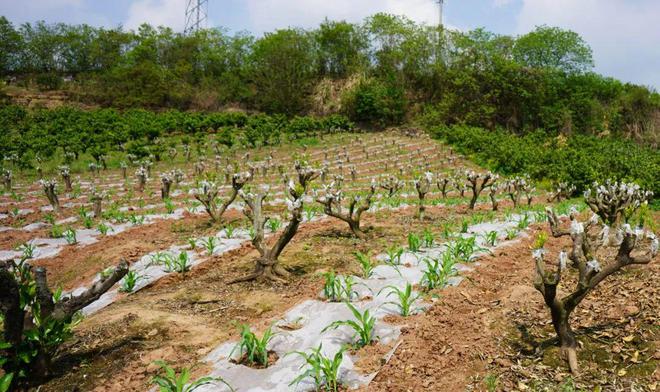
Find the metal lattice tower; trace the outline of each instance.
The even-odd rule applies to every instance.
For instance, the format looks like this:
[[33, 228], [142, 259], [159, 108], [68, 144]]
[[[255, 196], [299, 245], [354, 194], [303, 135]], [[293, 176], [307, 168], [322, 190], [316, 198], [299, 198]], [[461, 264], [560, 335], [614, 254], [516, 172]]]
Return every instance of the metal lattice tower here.
[[436, 0], [437, 3], [439, 8], [439, 26], [443, 26], [443, 13], [444, 1], [446, 0]]
[[185, 23], [184, 34], [189, 34], [205, 28], [208, 20], [208, 0], [186, 0]]

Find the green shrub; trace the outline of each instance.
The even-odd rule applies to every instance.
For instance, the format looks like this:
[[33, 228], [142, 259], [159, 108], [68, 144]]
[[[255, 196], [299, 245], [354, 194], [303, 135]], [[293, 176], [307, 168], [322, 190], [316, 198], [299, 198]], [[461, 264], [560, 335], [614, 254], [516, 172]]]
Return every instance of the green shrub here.
[[392, 83], [386, 83], [376, 79], [369, 79], [359, 83], [354, 90], [347, 93], [343, 100], [343, 105], [348, 116], [352, 119], [358, 122], [380, 126], [383, 126], [401, 123], [404, 119], [407, 105], [404, 89]]
[[660, 179], [657, 175], [660, 171], [660, 154], [655, 150], [637, 145], [634, 142], [613, 137], [599, 137], [584, 135], [574, 135], [567, 138], [550, 136], [541, 131], [534, 132], [523, 136], [517, 136], [504, 130], [493, 130], [464, 126], [438, 126], [430, 129], [432, 134], [457, 148], [459, 152], [469, 155], [480, 164], [506, 175], [527, 174], [537, 180], [547, 179], [559, 182], [567, 182], [576, 186], [578, 191], [583, 191], [595, 181], [602, 182], [609, 178], [635, 182], [656, 194], [660, 191]]

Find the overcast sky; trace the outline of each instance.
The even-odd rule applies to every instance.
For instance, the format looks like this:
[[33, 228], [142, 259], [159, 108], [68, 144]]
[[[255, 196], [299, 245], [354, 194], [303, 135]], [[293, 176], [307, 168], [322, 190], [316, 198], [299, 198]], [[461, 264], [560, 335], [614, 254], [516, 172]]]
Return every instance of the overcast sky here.
[[[480, 27], [502, 34], [520, 34], [543, 24], [571, 29], [581, 34], [593, 48], [597, 72], [624, 80], [660, 89], [660, 0], [445, 0], [445, 24], [464, 30]], [[209, 27], [224, 27], [233, 32], [247, 30], [256, 34], [282, 27], [316, 27], [325, 17], [356, 22], [376, 12], [386, 12], [405, 15], [418, 22], [437, 23], [436, 0], [209, 0]], [[44, 20], [48, 22], [87, 23], [92, 25], [113, 27], [120, 25], [133, 29], [143, 22], [169, 26], [182, 31], [184, 19], [185, 0], [0, 0], [0, 13], [16, 23]]]

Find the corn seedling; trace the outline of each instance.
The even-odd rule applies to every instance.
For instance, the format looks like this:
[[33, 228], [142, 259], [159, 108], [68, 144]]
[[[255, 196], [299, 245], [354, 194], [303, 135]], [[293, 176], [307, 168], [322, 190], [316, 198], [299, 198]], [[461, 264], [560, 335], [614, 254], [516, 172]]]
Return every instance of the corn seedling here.
[[82, 223], [83, 225], [86, 229], [90, 229], [93, 227], [94, 223], [94, 219], [88, 216], [86, 216], [82, 219]]
[[457, 272], [455, 268], [456, 261], [450, 252], [445, 252], [442, 257], [442, 264], [439, 258], [425, 258], [423, 261], [426, 267], [419, 285], [425, 288], [426, 291], [438, 288], [443, 288], [447, 286], [450, 277], [457, 275]]
[[319, 392], [323, 387], [326, 392], [336, 392], [340, 384], [338, 379], [339, 371], [343, 358], [345, 348], [343, 347], [331, 358], [325, 356], [322, 352], [322, 344], [316, 348], [312, 349], [310, 353], [306, 353], [298, 351], [292, 352], [289, 354], [296, 354], [302, 357], [305, 362], [301, 367], [307, 366], [307, 369], [295, 378], [288, 386], [296, 385], [307, 378], [312, 378], [315, 388]]
[[185, 251], [180, 253], [177, 257], [172, 256], [174, 255], [166, 254], [163, 260], [166, 272], [175, 272], [183, 274], [189, 271], [191, 267], [190, 264], [190, 260], [188, 255]]
[[135, 271], [129, 270], [121, 281], [119, 291], [125, 293], [129, 293], [133, 292], [137, 283], [146, 277], [140, 275]]
[[175, 209], [175, 206], [173, 202], [170, 198], [165, 198], [164, 200], [164, 204], [167, 214], [171, 214], [174, 213]]
[[270, 231], [274, 233], [275, 232], [276, 232], [280, 229], [282, 225], [282, 221], [277, 218], [269, 218], [267, 222], [267, 225]]
[[36, 250], [36, 246], [29, 242], [26, 242], [19, 247], [19, 249], [22, 253], [22, 258], [25, 259], [30, 259], [34, 257], [34, 251]]
[[61, 238], [64, 236], [64, 232], [61, 226], [56, 224], [55, 224], [51, 227], [50, 234], [51, 238]]
[[86, 218], [88, 216], [88, 212], [85, 206], [80, 206], [78, 209], [78, 216], [82, 219]]
[[419, 236], [414, 233], [409, 233], [407, 237], [408, 244], [408, 248], [410, 252], [416, 253], [420, 250], [421, 246], [421, 240]]
[[193, 237], [189, 237], [187, 240], [188, 243], [191, 249], [194, 250], [197, 248], [197, 240]]
[[358, 251], [354, 253], [355, 256], [362, 269], [362, 278], [366, 279], [370, 278], [374, 272], [375, 265], [372, 261], [371, 257], [369, 253], [365, 254]]
[[237, 361], [239, 363], [244, 363], [248, 365], [258, 365], [266, 367], [268, 364], [268, 353], [267, 346], [274, 336], [270, 327], [265, 331], [261, 338], [258, 338], [250, 329], [248, 325], [243, 324], [239, 326], [241, 332], [240, 341], [234, 348], [230, 354], [231, 357], [237, 349], [240, 357]]
[[305, 206], [304, 208], [304, 212], [305, 220], [307, 221], [311, 221], [316, 215], [316, 211], [311, 207]]
[[77, 238], [75, 229], [69, 227], [63, 234], [64, 237], [66, 241], [69, 245], [72, 245], [77, 243]]
[[46, 223], [53, 225], [55, 224], [55, 216], [51, 213], [46, 213], [43, 218]]
[[513, 229], [508, 229], [507, 232], [506, 239], [508, 240], [512, 240], [517, 237], [519, 232], [517, 228], [516, 230], [515, 228]]
[[347, 326], [351, 328], [355, 331], [357, 339], [355, 345], [359, 348], [371, 344], [374, 339], [374, 331], [376, 319], [371, 315], [368, 309], [363, 312], [361, 312], [354, 306], [350, 303], [346, 302], [347, 307], [349, 308], [355, 319], [356, 320], [349, 320], [335, 321], [323, 329], [322, 333], [330, 329], [335, 329], [341, 326]]
[[128, 220], [132, 225], [136, 226], [141, 225], [144, 223], [145, 217], [141, 215], [137, 215], [132, 213], [133, 214], [128, 215]]
[[468, 232], [469, 227], [469, 223], [467, 219], [463, 218], [461, 222], [461, 228], [460, 233], [462, 233], [463, 234]]
[[404, 252], [404, 250], [401, 246], [395, 245], [386, 250], [387, 259], [387, 263], [393, 266], [397, 266], [401, 264], [401, 258]]
[[225, 384], [232, 392], [233, 388], [220, 377], [206, 377], [200, 378], [194, 381], [190, 381], [191, 375], [191, 369], [187, 368], [182, 369], [180, 373], [178, 373], [164, 361], [155, 361], [154, 364], [158, 365], [160, 368], [159, 374], [152, 378], [151, 383], [158, 386], [160, 392], [192, 392], [202, 386], [217, 383]]
[[227, 238], [230, 239], [234, 237], [235, 229], [235, 228], [232, 224], [228, 224], [226, 225], [225, 226], [225, 233]]
[[496, 245], [497, 239], [498, 234], [497, 231], [491, 231], [487, 233], [486, 233], [484, 237], [485, 243], [489, 245], [488, 246], [492, 247]]
[[351, 301], [353, 297], [359, 294], [353, 290], [354, 282], [352, 276], [347, 276], [343, 278], [336, 275], [332, 270], [322, 274], [325, 280], [323, 289], [324, 297], [332, 302]]
[[476, 213], [472, 215], [471, 220], [471, 224], [474, 225], [480, 224], [484, 222], [484, 215], [480, 213]]
[[388, 298], [392, 295], [395, 295], [398, 301], [391, 301], [385, 303], [394, 305], [398, 308], [400, 316], [406, 317], [412, 314], [413, 310], [414, 311], [418, 309], [413, 309], [414, 304], [419, 297], [419, 294], [414, 294], [410, 283], [407, 283], [405, 288], [401, 289], [397, 287], [392, 285], [384, 287], [379, 293], [386, 289], [390, 290], [386, 297]]
[[498, 382], [498, 378], [497, 376], [492, 374], [488, 374], [484, 379], [483, 381], [487, 391], [490, 392], [494, 392], [497, 390]]
[[102, 222], [97, 225], [97, 229], [101, 234], [105, 236], [108, 232], [112, 230], [109, 226]]
[[217, 244], [217, 238], [212, 236], [201, 240], [202, 245], [205, 247], [209, 255], [212, 255], [214, 251]]
[[517, 227], [519, 230], [523, 230], [527, 228], [529, 225], [529, 216], [528, 214], [524, 214], [522, 218], [518, 221], [517, 226]]
[[453, 242], [455, 243], [448, 244], [448, 250], [453, 256], [453, 257], [462, 262], [468, 262], [472, 261], [473, 256], [476, 252], [488, 250], [484, 248], [477, 245], [476, 240], [476, 236], [472, 236], [470, 237], [459, 237]]
[[168, 253], [164, 252], [156, 252], [156, 253], [149, 255], [150, 259], [149, 266], [154, 265], [163, 265], [165, 264], [165, 260], [169, 255]]
[[422, 241], [423, 247], [428, 248], [432, 248], [435, 240], [433, 232], [432, 232], [429, 227], [425, 228], [422, 234]]

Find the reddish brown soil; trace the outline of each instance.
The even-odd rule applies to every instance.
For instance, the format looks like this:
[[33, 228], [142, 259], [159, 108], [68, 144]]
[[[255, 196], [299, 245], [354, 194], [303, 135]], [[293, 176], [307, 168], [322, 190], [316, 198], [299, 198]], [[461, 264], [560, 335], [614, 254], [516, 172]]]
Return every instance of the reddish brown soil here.
[[[569, 378], [565, 364], [558, 358], [557, 349], [552, 350], [553, 333], [549, 321], [549, 313], [540, 295], [533, 287], [534, 271], [530, 250], [534, 238], [533, 234], [516, 244], [501, 248], [494, 255], [480, 259], [476, 270], [466, 275], [466, 279], [459, 287], [443, 290], [438, 300], [428, 312], [403, 320], [403, 342], [389, 363], [383, 367], [374, 381], [364, 391], [402, 391], [435, 390], [442, 391], [487, 390], [483, 379], [489, 374], [498, 377], [497, 390], [527, 389], [536, 382], [553, 390]], [[580, 335], [581, 328], [596, 326], [623, 319], [629, 320], [632, 328], [615, 328], [609, 337], [634, 333], [650, 339], [647, 343], [654, 348], [639, 357], [639, 363], [645, 360], [652, 366], [649, 372], [632, 379], [635, 384], [657, 385], [660, 374], [655, 367], [660, 356], [657, 344], [660, 340], [657, 328], [659, 303], [657, 282], [660, 272], [657, 257], [651, 269], [633, 268], [638, 281], [630, 288], [655, 284], [654, 290], [634, 299], [629, 293], [617, 301], [603, 300], [603, 294], [609, 298], [616, 297], [621, 285], [631, 280], [624, 273], [612, 277], [587, 298], [576, 312], [574, 327]], [[544, 331], [543, 338], [550, 342], [546, 356], [555, 356], [551, 366], [521, 367], [524, 355], [520, 353], [526, 336], [519, 331], [532, 330], [540, 326]], [[583, 375], [574, 376], [577, 384], [589, 388], [598, 385], [593, 379], [599, 368], [586, 349], [578, 354], [585, 370]], [[554, 255], [569, 243], [564, 239], [550, 239], [546, 247]], [[608, 385], [630, 385], [631, 380], [620, 372]], [[655, 322], [656, 328], [646, 329], [634, 325], [645, 322]], [[603, 346], [619, 345], [616, 340], [604, 338]], [[643, 306], [650, 314], [636, 314]], [[653, 298], [653, 303], [649, 305], [648, 298]], [[588, 340], [589, 333], [583, 339]]]

